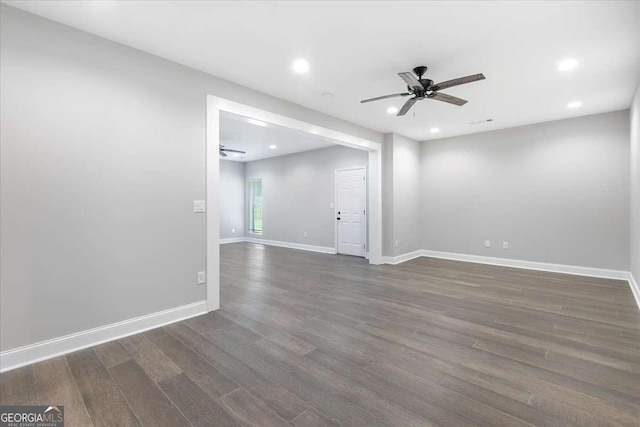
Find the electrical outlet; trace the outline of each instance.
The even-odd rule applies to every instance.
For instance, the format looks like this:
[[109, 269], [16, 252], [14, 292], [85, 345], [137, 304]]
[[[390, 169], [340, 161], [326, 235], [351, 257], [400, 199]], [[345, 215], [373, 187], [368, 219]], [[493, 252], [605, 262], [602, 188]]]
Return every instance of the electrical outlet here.
[[307, 232], [304, 232], [304, 238], [307, 238]]
[[397, 249], [399, 246], [399, 241], [397, 240], [396, 239], [394, 245]]
[[490, 240], [485, 240], [485, 248], [489, 248], [491, 247], [491, 243]]
[[206, 205], [205, 200], [194, 200], [193, 205], [193, 209], [194, 213], [202, 213], [206, 212]]
[[509, 242], [505, 241], [504, 243], [503, 241], [503, 248], [504, 250], [508, 250], [509, 248]]
[[206, 275], [205, 271], [201, 271], [197, 273], [197, 284], [200, 285], [205, 283], [206, 281]]

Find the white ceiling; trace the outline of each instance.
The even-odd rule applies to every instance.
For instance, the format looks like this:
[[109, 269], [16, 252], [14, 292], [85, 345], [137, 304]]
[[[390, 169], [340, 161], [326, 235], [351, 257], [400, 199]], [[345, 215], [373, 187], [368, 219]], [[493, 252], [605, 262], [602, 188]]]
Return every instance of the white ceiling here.
[[[382, 132], [396, 132], [419, 140], [463, 134], [628, 108], [640, 75], [640, 1], [619, 2], [609, 1], [572, 2], [400, 2], [351, 1], [333, 2], [80, 1], [9, 1], [5, 3], [267, 93]], [[402, 99], [361, 105], [361, 99], [403, 91], [405, 87], [396, 74], [419, 65], [430, 66], [426, 77], [439, 81], [482, 72], [488, 79], [443, 91], [470, 100], [463, 108], [431, 100], [417, 102], [415, 112], [400, 118], [386, 114], [387, 106], [401, 106]], [[305, 57], [311, 63], [311, 71], [302, 77], [290, 71], [293, 59]], [[577, 57], [580, 66], [572, 72], [559, 73], [556, 64], [565, 57]], [[571, 100], [582, 100], [583, 107], [570, 110], [565, 107]], [[468, 124], [490, 118], [495, 121], [487, 124]], [[442, 132], [430, 135], [429, 128], [438, 127]], [[320, 95], [330, 91], [334, 96]]]
[[[282, 127], [237, 115], [221, 111], [220, 130], [220, 141], [225, 148], [246, 151], [246, 154], [235, 157], [233, 153], [229, 153], [225, 160], [245, 162], [280, 156], [332, 146], [337, 143], [308, 133]], [[271, 149], [269, 145], [275, 145], [276, 149]]]

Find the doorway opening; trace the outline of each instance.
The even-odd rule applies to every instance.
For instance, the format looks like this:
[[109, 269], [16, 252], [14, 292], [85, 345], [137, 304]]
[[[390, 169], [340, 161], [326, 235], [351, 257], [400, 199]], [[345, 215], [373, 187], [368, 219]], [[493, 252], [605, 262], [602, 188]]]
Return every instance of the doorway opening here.
[[[346, 233], [359, 229], [361, 242], [366, 242], [370, 264], [380, 264], [382, 256], [381, 197], [381, 144], [341, 132], [214, 96], [207, 94], [206, 159], [206, 189], [207, 203], [206, 226], [206, 260], [207, 276], [206, 295], [208, 312], [216, 310], [220, 307], [220, 164], [219, 148], [221, 142], [220, 133], [221, 114], [229, 113], [241, 116], [256, 122], [285, 128], [332, 140], [336, 144], [367, 152], [368, 161], [364, 169], [365, 176], [364, 185], [360, 188], [366, 190], [366, 194], [360, 204], [364, 203], [363, 215], [366, 225], [355, 226], [354, 206], [345, 206], [349, 209], [350, 227], [345, 228]], [[336, 252], [338, 249], [338, 234], [336, 230]], [[349, 237], [349, 241], [357, 241], [357, 237]]]

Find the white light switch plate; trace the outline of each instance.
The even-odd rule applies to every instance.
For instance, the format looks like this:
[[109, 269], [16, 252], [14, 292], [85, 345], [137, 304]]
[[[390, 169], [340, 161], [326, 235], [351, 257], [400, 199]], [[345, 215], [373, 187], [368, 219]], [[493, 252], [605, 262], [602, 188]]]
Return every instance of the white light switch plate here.
[[206, 212], [206, 204], [205, 200], [194, 200], [193, 207], [194, 213], [202, 213]]
[[490, 240], [485, 240], [485, 248], [489, 248], [491, 247], [491, 243]]

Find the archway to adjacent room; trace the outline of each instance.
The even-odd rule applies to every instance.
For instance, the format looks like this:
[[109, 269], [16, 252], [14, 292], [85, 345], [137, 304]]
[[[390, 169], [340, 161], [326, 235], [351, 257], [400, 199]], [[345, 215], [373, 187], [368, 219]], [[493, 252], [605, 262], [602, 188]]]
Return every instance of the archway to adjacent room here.
[[206, 193], [207, 203], [206, 226], [206, 264], [207, 276], [206, 295], [208, 312], [216, 310], [220, 307], [220, 254], [219, 175], [220, 113], [225, 112], [230, 113], [267, 123], [331, 139], [337, 144], [368, 152], [367, 210], [368, 220], [368, 251], [370, 264], [380, 264], [382, 257], [381, 181], [382, 144], [378, 143], [274, 113], [211, 95], [207, 95], [206, 136]]

